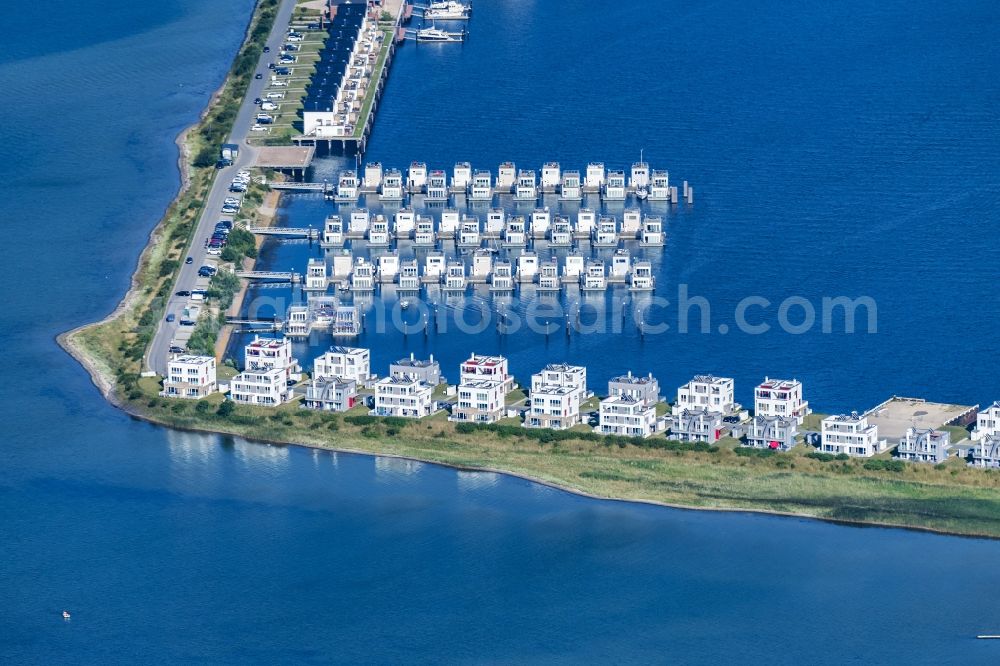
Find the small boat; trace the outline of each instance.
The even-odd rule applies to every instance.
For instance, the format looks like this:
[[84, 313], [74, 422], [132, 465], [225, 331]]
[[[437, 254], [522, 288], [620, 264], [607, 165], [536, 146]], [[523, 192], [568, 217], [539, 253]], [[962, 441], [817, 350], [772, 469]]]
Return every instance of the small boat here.
[[400, 306], [402, 310], [407, 310], [410, 306], [410, 301], [405, 299], [400, 302]]
[[644, 200], [648, 198], [649, 194], [648, 188], [644, 187], [637, 187], [635, 193], [636, 197], [640, 200]]
[[64, 620], [67, 620], [71, 619], [71, 615], [68, 611], [64, 610], [63, 612], [62, 610], [62, 616]]

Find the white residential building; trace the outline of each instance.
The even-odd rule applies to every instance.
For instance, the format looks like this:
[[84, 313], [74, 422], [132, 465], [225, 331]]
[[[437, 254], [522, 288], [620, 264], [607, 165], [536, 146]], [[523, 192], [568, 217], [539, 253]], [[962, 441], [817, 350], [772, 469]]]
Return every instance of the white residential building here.
[[304, 405], [308, 408], [326, 411], [336, 411], [340, 412], [349, 410], [354, 406], [357, 400], [357, 383], [353, 380], [330, 377], [313, 379], [308, 383], [304, 399]]
[[241, 404], [259, 406], [276, 406], [293, 398], [293, 392], [287, 385], [287, 378], [283, 369], [273, 368], [264, 370], [247, 370], [237, 375], [231, 382], [230, 399], [235, 402]]
[[370, 350], [363, 348], [358, 348], [339, 346], [334, 346], [328, 351], [314, 360], [313, 379], [327, 378], [334, 377], [353, 380], [363, 385], [370, 377]]
[[675, 409], [671, 431], [671, 437], [680, 441], [714, 443], [720, 438], [723, 424], [722, 413], [701, 407], [699, 408], [683, 409], [678, 413]]
[[794, 418], [798, 425], [802, 424], [804, 417], [810, 413], [808, 402], [803, 400], [802, 383], [796, 379], [790, 380], [773, 379], [766, 377], [764, 381], [755, 388], [755, 396], [754, 411], [756, 416], [767, 416], [789, 418]]
[[766, 448], [787, 451], [795, 446], [798, 422], [796, 419], [779, 416], [755, 415], [748, 426], [747, 437], [747, 445], [757, 448]]
[[428, 360], [420, 359], [416, 359], [414, 354], [411, 353], [410, 357], [401, 359], [390, 365], [390, 376], [401, 376], [406, 375], [413, 376], [425, 383], [433, 387], [438, 386], [442, 381], [440, 365], [434, 358], [432, 354]]
[[506, 393], [503, 382], [497, 381], [465, 379], [458, 385], [458, 400], [449, 419], [453, 421], [467, 422], [490, 423], [498, 421], [504, 415]]
[[161, 396], [182, 398], [199, 399], [217, 391], [216, 360], [214, 356], [181, 355], [171, 358], [168, 362], [168, 371], [163, 383], [163, 389], [160, 393]]
[[1000, 441], [1000, 401], [997, 401], [985, 409], [980, 410], [977, 415], [976, 425], [971, 434], [972, 441], [978, 441], [985, 436], [990, 436]]
[[250, 371], [256, 371], [278, 369], [284, 372], [286, 381], [292, 374], [298, 372], [298, 361], [292, 357], [291, 341], [286, 338], [277, 339], [255, 336], [254, 340], [245, 346], [244, 359], [244, 369]]
[[642, 400], [627, 393], [623, 393], [606, 398], [600, 402], [599, 413], [599, 424], [594, 431], [607, 435], [616, 435], [634, 437], [648, 437], [655, 432], [656, 419], [655, 406], [645, 404]]
[[971, 460], [969, 464], [973, 466], [987, 468], [996, 468], [1000, 467], [1000, 436], [985, 434], [978, 439], [971, 451]]
[[638, 400], [647, 406], [654, 406], [660, 401], [658, 382], [651, 373], [646, 376], [636, 376], [630, 371], [625, 375], [614, 377], [609, 381], [608, 388], [609, 396], [628, 395]]
[[384, 377], [375, 384], [375, 406], [371, 413], [372, 415], [411, 418], [418, 418], [429, 416], [433, 411], [433, 403], [432, 396], [434, 388], [430, 385], [423, 382], [414, 375], [403, 374]]
[[580, 422], [579, 399], [580, 394], [577, 387], [557, 384], [541, 384], [536, 388], [533, 380], [533, 387], [530, 397], [530, 407], [525, 415], [524, 426], [529, 427], [560, 429], [570, 428]]
[[822, 452], [836, 455], [845, 454], [856, 457], [870, 457], [882, 451], [886, 446], [886, 440], [878, 440], [878, 430], [877, 425], [869, 423], [866, 415], [859, 415], [855, 412], [851, 414], [833, 415], [822, 420], [821, 444], [820, 448]]
[[678, 388], [677, 399], [674, 409], [675, 413], [688, 409], [705, 409], [725, 415], [730, 414], [736, 410], [734, 398], [734, 382], [732, 378], [717, 377], [712, 375], [697, 375], [690, 382]]
[[630, 371], [625, 375], [612, 378], [608, 384], [609, 396], [600, 402], [599, 413], [599, 425], [594, 430], [603, 434], [636, 437], [647, 437], [653, 434], [656, 428], [656, 405], [659, 401], [659, 389], [657, 380], [651, 374], [645, 377], [635, 376]]
[[951, 446], [950, 433], [932, 429], [909, 427], [897, 447], [896, 454], [899, 459], [916, 462], [941, 463], [947, 460]]
[[587, 379], [587, 372], [586, 367], [554, 363], [546, 365], [539, 373], [532, 375], [531, 390], [532, 395], [546, 385], [573, 388], [577, 394], [577, 403], [585, 402], [587, 395], [586, 383]]
[[463, 384], [468, 382], [484, 380], [500, 383], [504, 396], [515, 388], [513, 378], [509, 373], [507, 358], [502, 356], [478, 356], [474, 353], [470, 358], [461, 364], [459, 383]]

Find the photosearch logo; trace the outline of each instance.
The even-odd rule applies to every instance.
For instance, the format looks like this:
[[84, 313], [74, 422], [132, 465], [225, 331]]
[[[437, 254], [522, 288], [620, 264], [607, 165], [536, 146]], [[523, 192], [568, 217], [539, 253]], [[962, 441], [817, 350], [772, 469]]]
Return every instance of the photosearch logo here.
[[[525, 330], [537, 335], [548, 336], [563, 330], [582, 335], [620, 334], [636, 329], [644, 336], [675, 334], [730, 334], [759, 335], [781, 333], [797, 336], [812, 332], [827, 334], [873, 334], [878, 332], [878, 306], [872, 297], [825, 296], [813, 298], [792, 294], [776, 302], [761, 295], [750, 295], [724, 307], [715, 305], [707, 297], [691, 294], [687, 284], [679, 284], [674, 300], [658, 294], [633, 294], [623, 297], [534, 297], [525, 300], [512, 296], [502, 296], [486, 299], [468, 294], [435, 299], [408, 297], [404, 299], [375, 296], [355, 297], [342, 307], [354, 308], [365, 332], [384, 334], [394, 331], [408, 335], [433, 332], [440, 334], [456, 331], [468, 335], [477, 335], [494, 328], [500, 334], [512, 335]], [[290, 303], [284, 298], [257, 294], [244, 308], [250, 318], [287, 317]]]

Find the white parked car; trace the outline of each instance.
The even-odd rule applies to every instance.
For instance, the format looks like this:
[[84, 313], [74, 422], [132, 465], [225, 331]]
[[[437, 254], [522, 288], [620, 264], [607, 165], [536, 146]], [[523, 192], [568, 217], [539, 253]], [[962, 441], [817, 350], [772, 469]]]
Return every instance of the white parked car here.
[[288, 82], [275, 79], [272, 79], [271, 84], [269, 84], [273, 87], [286, 87], [288, 86]]
[[254, 124], [250, 129], [250, 131], [255, 132], [266, 132], [270, 129], [266, 127], [258, 124]]
[[273, 111], [279, 109], [278, 105], [270, 101], [266, 101], [261, 104], [261, 109], [265, 111]]
[[280, 99], [284, 99], [286, 93], [282, 92], [272, 92], [266, 94], [265, 98], [269, 100]]

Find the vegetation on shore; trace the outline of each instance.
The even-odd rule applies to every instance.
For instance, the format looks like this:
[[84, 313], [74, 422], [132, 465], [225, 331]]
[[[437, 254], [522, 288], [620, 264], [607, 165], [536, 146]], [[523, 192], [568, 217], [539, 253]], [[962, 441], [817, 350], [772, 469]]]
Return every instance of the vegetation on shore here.
[[221, 145], [231, 130], [236, 114], [274, 21], [279, 0], [259, 0], [249, 23], [246, 38], [234, 60], [228, 76], [197, 124], [187, 129], [179, 139], [184, 186], [152, 233], [150, 241], [140, 257], [128, 294], [112, 314], [102, 321], [81, 327], [60, 337], [61, 343], [85, 365], [107, 396], [112, 399], [139, 394], [138, 383], [144, 355], [151, 342], [176, 279], [176, 274], [190, 244], [197, 241], [192, 236], [216, 173], [214, 166]]
[[[909, 465], [889, 460], [856, 460], [822, 454], [803, 446], [787, 454], [741, 448], [729, 439], [714, 445], [673, 443], [660, 436], [646, 440], [601, 436], [585, 430], [564, 431], [530, 430], [514, 425], [479, 426], [449, 423], [442, 414], [420, 420], [371, 418], [360, 409], [343, 416], [300, 409], [299, 401], [274, 409], [240, 407], [217, 394], [198, 402], [159, 398], [159, 378], [140, 376], [142, 360], [158, 324], [214, 175], [218, 147], [228, 133], [262, 45], [273, 23], [277, 0], [260, 0], [230, 75], [199, 124], [183, 135], [187, 186], [169, 207], [139, 261], [128, 296], [110, 317], [62, 336], [61, 341], [88, 369], [108, 396], [130, 413], [167, 426], [231, 434], [255, 439], [408, 457], [461, 467], [504, 471], [592, 495], [703, 508], [784, 512], [829, 519], [925, 528], [956, 533], [1000, 537], [1000, 470], [971, 470], [960, 464]], [[196, 350], [210, 354], [225, 309], [239, 289], [235, 276], [222, 270], [213, 281], [210, 297], [219, 310], [196, 336], [205, 338]], [[234, 230], [228, 260], [238, 264], [257, 250]]]
[[804, 445], [788, 453], [738, 447], [734, 439], [721, 440], [718, 445], [672, 442], [660, 436], [647, 439], [608, 437], [586, 431], [556, 431], [509, 425], [458, 424], [447, 421], [443, 412], [422, 420], [370, 417], [362, 407], [342, 415], [302, 409], [299, 400], [275, 409], [238, 406], [219, 395], [197, 402], [157, 398], [157, 380], [144, 378], [143, 397], [128, 402], [129, 411], [177, 428], [217, 432], [274, 442], [292, 442], [316, 447], [401, 456], [467, 468], [504, 471], [598, 497], [646, 501], [697, 508], [738, 509], [796, 514], [832, 520], [922, 528], [954, 533], [1000, 537], [1000, 470], [978, 470], [950, 462], [940, 466], [908, 464], [888, 459], [864, 460], [821, 454]]

